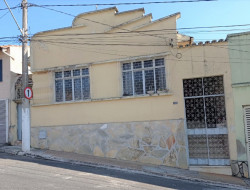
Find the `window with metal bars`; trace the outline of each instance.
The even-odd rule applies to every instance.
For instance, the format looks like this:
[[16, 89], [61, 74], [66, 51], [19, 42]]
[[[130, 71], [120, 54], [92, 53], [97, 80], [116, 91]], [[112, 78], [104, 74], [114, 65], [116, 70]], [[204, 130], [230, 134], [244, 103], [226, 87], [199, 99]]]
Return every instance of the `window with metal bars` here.
[[72, 101], [77, 101], [87, 99], [91, 98], [90, 97], [90, 87], [89, 74], [89, 70], [88, 68], [84, 68], [82, 69], [78, 69], [61, 71], [55, 72], [55, 101], [57, 102]]
[[225, 100], [224, 93], [223, 76], [214, 76], [212, 77], [196, 78], [183, 80], [184, 96], [185, 100], [186, 114], [187, 122], [187, 126], [189, 129], [194, 128], [206, 128], [226, 127], [226, 121]]
[[141, 61], [123, 63], [122, 66], [123, 88], [123, 96], [141, 95], [145, 94], [156, 93], [157, 91], [161, 91], [166, 90], [166, 80], [165, 65], [164, 58], [159, 58], [161, 59], [156, 59]]

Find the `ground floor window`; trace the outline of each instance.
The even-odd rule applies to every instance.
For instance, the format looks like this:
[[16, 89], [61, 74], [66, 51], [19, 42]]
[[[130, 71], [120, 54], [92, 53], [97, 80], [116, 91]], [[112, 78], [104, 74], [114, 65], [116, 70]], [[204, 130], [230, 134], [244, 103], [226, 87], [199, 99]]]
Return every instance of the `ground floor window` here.
[[186, 121], [187, 122], [189, 150], [190, 164], [218, 165], [225, 165], [229, 164], [229, 158], [228, 135], [226, 120], [225, 100], [224, 91], [223, 76], [214, 76], [212, 77], [208, 77], [188, 79], [183, 80], [183, 87], [185, 103]]
[[61, 71], [55, 72], [55, 101], [57, 102], [70, 101], [76, 101], [80, 100], [89, 99], [90, 97], [90, 88], [89, 73], [89, 69], [87, 68], [81, 68], [83, 69], [78, 69]]
[[163, 58], [159, 58], [161, 59], [156, 59], [141, 61], [123, 63], [122, 66], [123, 88], [123, 96], [141, 95], [144, 94], [152, 93], [156, 92], [160, 90], [161, 91], [166, 89], [166, 80], [165, 67], [165, 63]]

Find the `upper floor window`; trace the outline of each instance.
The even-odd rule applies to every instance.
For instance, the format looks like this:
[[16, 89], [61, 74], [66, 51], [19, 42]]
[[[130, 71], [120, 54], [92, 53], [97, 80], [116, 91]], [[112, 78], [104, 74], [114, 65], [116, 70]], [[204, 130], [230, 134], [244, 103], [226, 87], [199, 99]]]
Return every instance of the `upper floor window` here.
[[159, 59], [149, 60], [124, 63], [122, 65], [123, 87], [123, 96], [140, 95], [144, 94], [148, 94], [153, 91], [154, 92], [156, 92], [160, 90], [165, 90], [166, 88], [166, 80], [165, 67], [164, 58]]
[[3, 80], [3, 69], [2, 60], [0, 60], [0, 82], [4, 81]]
[[76, 101], [80, 100], [89, 99], [90, 97], [90, 87], [89, 74], [89, 70], [88, 68], [84, 68], [82, 69], [67, 70], [63, 71], [55, 72], [55, 101], [57, 102], [70, 101]]

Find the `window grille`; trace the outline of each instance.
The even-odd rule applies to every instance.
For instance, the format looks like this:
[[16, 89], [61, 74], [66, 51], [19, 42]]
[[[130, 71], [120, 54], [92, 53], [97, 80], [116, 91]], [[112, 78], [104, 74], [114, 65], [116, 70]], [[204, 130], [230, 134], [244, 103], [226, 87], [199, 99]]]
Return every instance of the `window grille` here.
[[150, 92], [156, 93], [154, 92], [166, 90], [166, 81], [165, 66], [164, 59], [162, 58], [160, 59], [149, 60], [124, 63], [122, 65], [123, 89], [123, 96], [130, 96], [135, 95], [150, 94]]
[[57, 102], [72, 101], [77, 101], [87, 99], [91, 98], [90, 97], [90, 87], [89, 74], [89, 70], [88, 68], [84, 68], [82, 69], [78, 69], [61, 71], [55, 72], [55, 101]]
[[226, 121], [225, 98], [224, 93], [223, 76], [213, 76], [215, 77], [210, 77], [187, 79], [183, 80], [183, 85], [185, 104], [185, 108], [187, 125], [188, 133], [189, 159], [191, 165], [227, 165], [230, 163], [229, 158], [229, 154], [228, 139]]

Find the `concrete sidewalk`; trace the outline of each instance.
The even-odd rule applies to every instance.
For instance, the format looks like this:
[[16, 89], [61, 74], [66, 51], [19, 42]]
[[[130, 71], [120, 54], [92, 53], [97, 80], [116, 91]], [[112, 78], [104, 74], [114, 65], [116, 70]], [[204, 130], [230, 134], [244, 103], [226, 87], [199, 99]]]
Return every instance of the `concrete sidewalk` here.
[[228, 187], [238, 189], [250, 189], [250, 179], [238, 178], [231, 176], [207, 173], [187, 170], [169, 167], [163, 166], [159, 166], [144, 164], [136, 162], [120, 161], [120, 160], [104, 158], [87, 155], [83, 155], [74, 153], [54, 151], [49, 150], [33, 149], [29, 152], [22, 152], [21, 147], [15, 146], [0, 146], [0, 152], [3, 152], [16, 155], [32, 157], [45, 159], [64, 162], [75, 164], [90, 166], [95, 167], [101, 167], [109, 169], [123, 170], [135, 173], [141, 173], [169, 178], [186, 180], [200, 182], [204, 182], [210, 184], [216, 185], [222, 187]]

